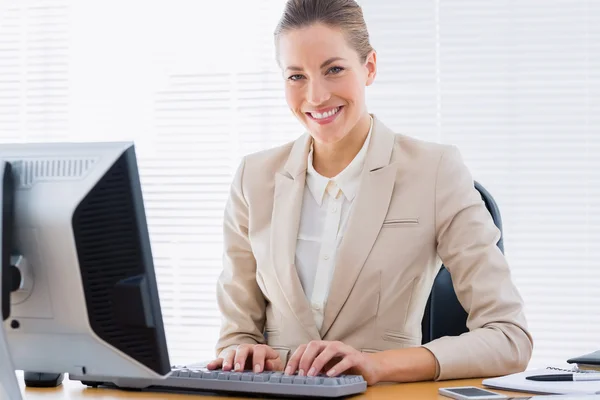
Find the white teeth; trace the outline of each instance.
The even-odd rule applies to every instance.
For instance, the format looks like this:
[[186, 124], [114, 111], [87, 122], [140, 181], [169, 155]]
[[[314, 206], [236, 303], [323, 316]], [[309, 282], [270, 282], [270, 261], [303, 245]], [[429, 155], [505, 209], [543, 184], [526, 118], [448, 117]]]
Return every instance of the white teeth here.
[[337, 113], [339, 111], [339, 107], [337, 107], [325, 113], [314, 113], [312, 112], [310, 113], [313, 118], [318, 119], [322, 119], [330, 117]]

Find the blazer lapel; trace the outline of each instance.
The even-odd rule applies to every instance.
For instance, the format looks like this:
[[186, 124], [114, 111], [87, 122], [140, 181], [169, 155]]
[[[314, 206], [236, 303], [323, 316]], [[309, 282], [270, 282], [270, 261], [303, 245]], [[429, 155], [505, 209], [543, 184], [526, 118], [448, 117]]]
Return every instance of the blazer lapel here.
[[311, 337], [316, 340], [320, 339], [318, 330], [295, 266], [295, 252], [301, 213], [302, 202], [305, 185], [305, 175], [308, 151], [310, 144], [310, 136], [306, 134], [295, 142], [284, 169], [276, 174], [275, 181], [271, 236], [271, 253], [275, 275], [288, 304], [290, 309]]
[[374, 117], [371, 142], [367, 155], [359, 189], [353, 204], [344, 236], [337, 255], [335, 268], [325, 309], [324, 320], [320, 333], [323, 338], [332, 325], [347, 299], [377, 237], [387, 213], [393, 191], [397, 170], [396, 164], [390, 164], [391, 154], [394, 146], [395, 136], [392, 132]]

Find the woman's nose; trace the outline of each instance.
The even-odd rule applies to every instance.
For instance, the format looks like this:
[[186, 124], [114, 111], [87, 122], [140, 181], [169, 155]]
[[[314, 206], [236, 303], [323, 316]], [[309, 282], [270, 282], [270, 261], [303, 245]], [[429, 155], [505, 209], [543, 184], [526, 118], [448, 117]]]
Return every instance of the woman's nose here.
[[319, 105], [323, 104], [328, 101], [331, 96], [331, 94], [326, 85], [318, 81], [313, 81], [309, 83], [307, 93], [307, 102], [313, 105]]

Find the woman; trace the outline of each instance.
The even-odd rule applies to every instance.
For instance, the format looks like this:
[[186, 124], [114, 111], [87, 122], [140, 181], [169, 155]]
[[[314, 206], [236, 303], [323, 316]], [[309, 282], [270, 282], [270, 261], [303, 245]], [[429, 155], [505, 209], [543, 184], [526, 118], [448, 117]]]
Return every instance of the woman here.
[[[310, 375], [351, 373], [363, 375], [369, 385], [382, 381], [400, 382], [490, 376], [524, 370], [531, 356], [532, 340], [526, 326], [522, 300], [512, 281], [506, 260], [496, 245], [500, 235], [474, 186], [472, 178], [455, 147], [421, 141], [391, 132], [365, 105], [365, 87], [372, 84], [376, 75], [376, 52], [371, 48], [361, 9], [353, 0], [289, 0], [275, 33], [277, 56], [285, 81], [286, 102], [308, 132], [292, 143], [245, 157], [234, 178], [225, 214], [224, 235], [225, 245], [224, 268], [218, 282], [218, 302], [223, 318], [216, 358], [207, 368], [229, 370], [285, 370], [286, 374]], [[421, 346], [421, 320], [432, 285], [442, 262], [450, 271], [459, 300], [469, 314], [469, 333], [456, 337], [444, 337]]]

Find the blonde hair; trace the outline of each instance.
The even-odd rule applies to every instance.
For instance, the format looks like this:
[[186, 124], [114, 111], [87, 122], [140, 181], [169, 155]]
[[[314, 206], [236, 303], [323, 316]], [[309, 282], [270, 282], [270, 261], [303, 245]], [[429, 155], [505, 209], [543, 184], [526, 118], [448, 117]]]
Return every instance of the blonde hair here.
[[358, 54], [361, 61], [364, 63], [369, 55], [373, 50], [369, 40], [369, 35], [363, 15], [361, 7], [353, 0], [288, 0], [286, 4], [281, 18], [274, 32], [275, 42], [277, 47], [278, 38], [284, 33], [294, 29], [306, 27], [317, 23], [321, 23], [330, 27], [341, 29], [345, 34], [349, 44]]

